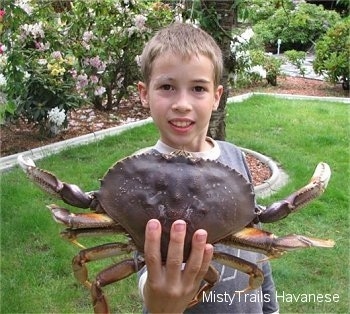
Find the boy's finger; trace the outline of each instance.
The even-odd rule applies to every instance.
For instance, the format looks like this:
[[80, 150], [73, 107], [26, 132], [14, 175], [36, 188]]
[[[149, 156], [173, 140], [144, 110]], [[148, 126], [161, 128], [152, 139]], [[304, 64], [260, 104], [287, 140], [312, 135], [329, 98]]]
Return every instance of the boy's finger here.
[[155, 278], [161, 274], [161, 269], [162, 265], [161, 258], [160, 246], [161, 238], [161, 226], [159, 221], [155, 219], [151, 219], [146, 226], [145, 237], [144, 252], [144, 256], [148, 271], [149, 275], [148, 278]]
[[181, 220], [176, 220], [173, 224], [171, 229], [169, 246], [168, 247], [168, 252], [166, 264], [167, 273], [167, 277], [170, 282], [174, 279], [173, 283], [180, 278], [183, 259], [183, 255], [184, 243], [186, 232], [186, 225], [185, 221]]
[[211, 244], [207, 249], [206, 239], [207, 241], [207, 231], [200, 229], [195, 232], [192, 240], [192, 244], [191, 253], [189, 258], [186, 263], [186, 266], [184, 272], [184, 280], [188, 281], [188, 284], [192, 283], [195, 280], [201, 279], [206, 273], [210, 263], [212, 255], [210, 254], [210, 250]]

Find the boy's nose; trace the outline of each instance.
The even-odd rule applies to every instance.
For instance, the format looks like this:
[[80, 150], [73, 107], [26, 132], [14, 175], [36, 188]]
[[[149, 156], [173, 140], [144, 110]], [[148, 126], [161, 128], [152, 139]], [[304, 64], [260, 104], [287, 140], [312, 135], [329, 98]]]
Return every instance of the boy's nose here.
[[176, 98], [172, 106], [172, 109], [178, 111], [183, 112], [190, 111], [192, 107], [191, 104], [190, 99], [184, 94], [180, 95]]

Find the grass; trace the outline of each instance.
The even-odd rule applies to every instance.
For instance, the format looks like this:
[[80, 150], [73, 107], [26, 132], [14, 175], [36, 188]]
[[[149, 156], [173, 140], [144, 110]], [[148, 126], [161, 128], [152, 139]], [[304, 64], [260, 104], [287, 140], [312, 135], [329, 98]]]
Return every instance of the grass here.
[[[312, 249], [290, 253], [277, 260], [271, 261], [282, 313], [349, 313], [349, 307], [349, 166], [349, 105], [320, 101], [285, 100], [264, 96], [255, 96], [246, 101], [228, 106], [227, 127], [227, 140], [270, 156], [281, 164], [290, 177], [289, 183], [269, 199], [259, 200], [265, 205], [282, 198], [307, 182], [319, 160], [329, 162], [333, 175], [326, 193], [297, 214], [277, 223], [264, 225], [264, 229], [271, 231], [278, 235], [296, 233], [323, 238], [330, 238], [336, 241], [335, 249]], [[2, 175], [1, 182], [1, 313], [92, 313], [88, 290], [76, 283], [71, 270], [71, 258], [78, 252], [78, 248], [59, 238], [60, 226], [53, 221], [45, 205], [60, 202], [43, 193], [27, 180], [21, 170], [15, 169]], [[99, 186], [98, 180], [115, 161], [143, 147], [152, 145], [158, 136], [154, 125], [146, 125], [89, 145], [73, 148], [37, 162], [38, 166], [53, 172], [64, 181], [77, 183], [86, 191], [96, 190]], [[114, 312], [127, 313], [140, 313], [141, 309], [135, 275], [104, 289]], [[298, 294], [339, 296], [337, 302], [294, 301]], [[88, 263], [89, 271], [93, 275], [117, 259]], [[87, 247], [116, 240], [111, 237], [81, 240]]]

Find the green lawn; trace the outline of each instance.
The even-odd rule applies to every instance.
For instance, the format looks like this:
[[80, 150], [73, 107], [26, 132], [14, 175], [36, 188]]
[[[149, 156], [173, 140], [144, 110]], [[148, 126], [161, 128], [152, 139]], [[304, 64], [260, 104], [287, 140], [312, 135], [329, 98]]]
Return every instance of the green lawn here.
[[[333, 174], [327, 190], [323, 196], [298, 213], [274, 224], [266, 224], [263, 228], [279, 235], [296, 233], [317, 237], [334, 239], [337, 246], [333, 249], [313, 249], [293, 252], [271, 262], [273, 270], [282, 313], [349, 313], [349, 307], [349, 168], [349, 104], [302, 100], [285, 100], [263, 96], [255, 96], [246, 101], [228, 106], [227, 127], [227, 140], [270, 156], [281, 165], [291, 178], [288, 184], [268, 199], [259, 200], [265, 205], [282, 198], [308, 181], [317, 163], [322, 160], [330, 164]], [[1, 313], [87, 313], [92, 312], [88, 290], [76, 283], [71, 270], [71, 259], [79, 251], [77, 247], [59, 238], [62, 227], [55, 223], [45, 205], [52, 203], [63, 203], [45, 194], [27, 180], [22, 171], [17, 168], [1, 175]], [[99, 188], [98, 180], [115, 161], [143, 147], [152, 145], [157, 140], [157, 132], [154, 126], [149, 124], [89, 145], [73, 148], [37, 162], [38, 166], [53, 172], [64, 181], [79, 184], [86, 192]], [[137, 291], [136, 278], [132, 277], [105, 288], [113, 312], [126, 313], [139, 313], [141, 308]], [[114, 236], [95, 239], [81, 239], [86, 247], [116, 240]], [[104, 267], [115, 261], [108, 260], [88, 264], [92, 276]], [[323, 296], [323, 303], [305, 299], [305, 295]], [[330, 297], [335, 298], [335, 302], [326, 302]]]

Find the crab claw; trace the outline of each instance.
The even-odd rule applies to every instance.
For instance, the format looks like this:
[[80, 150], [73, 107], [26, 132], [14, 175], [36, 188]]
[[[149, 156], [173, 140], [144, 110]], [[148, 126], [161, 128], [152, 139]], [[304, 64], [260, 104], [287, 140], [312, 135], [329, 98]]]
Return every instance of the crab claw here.
[[26, 158], [25, 160], [22, 154], [20, 154], [17, 159], [18, 164], [19, 164], [23, 171], [27, 173], [29, 168], [32, 167], [36, 167], [35, 163], [34, 162], [31, 158]]
[[30, 158], [24, 159], [22, 154], [18, 156], [17, 160], [20, 166], [32, 181], [38, 185], [41, 189], [71, 205], [82, 208], [89, 208], [93, 199], [92, 196], [84, 192], [77, 186], [72, 184], [68, 184], [59, 180], [56, 176], [49, 172], [36, 167], [35, 163]]
[[327, 186], [331, 176], [331, 170], [328, 164], [321, 161], [317, 166], [313, 175], [309, 183], [297, 191], [293, 193], [285, 199], [281, 201], [276, 202], [264, 209], [263, 209], [258, 218], [260, 222], [274, 222], [287, 217], [290, 213], [298, 211], [300, 209], [316, 198], [323, 194]]

